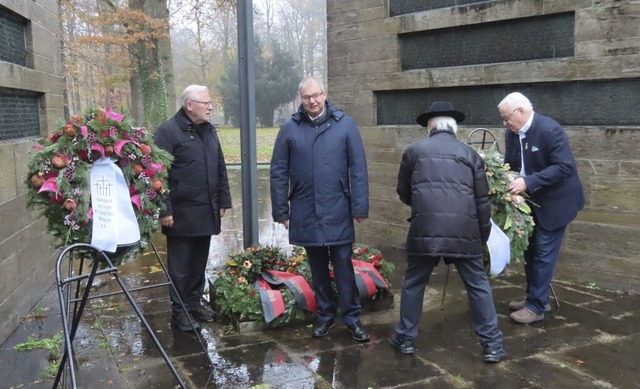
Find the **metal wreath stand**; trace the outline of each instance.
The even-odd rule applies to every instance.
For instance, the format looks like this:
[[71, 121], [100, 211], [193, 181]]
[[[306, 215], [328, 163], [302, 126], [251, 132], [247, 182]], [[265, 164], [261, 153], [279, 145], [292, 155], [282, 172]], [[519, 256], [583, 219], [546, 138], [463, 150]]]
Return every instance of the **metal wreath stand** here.
[[[468, 136], [466, 143], [470, 146], [475, 145], [479, 145], [481, 149], [488, 147], [495, 147], [500, 152], [500, 147], [494, 134], [489, 130], [485, 128], [478, 128], [471, 131]], [[440, 309], [444, 311], [444, 305], [449, 277], [451, 264], [448, 264], [447, 267], [443, 289]], [[552, 284], [550, 282], [550, 289], [557, 307], [559, 310], [560, 304]]]
[[[96, 247], [85, 243], [78, 243], [69, 246], [62, 250], [56, 261], [56, 278], [65, 344], [64, 351], [53, 386], [56, 389], [60, 383], [64, 388], [68, 378], [72, 389], [77, 389], [76, 374], [75, 370], [77, 363], [74, 357], [73, 342], [88, 300], [106, 297], [120, 294], [124, 294], [170, 370], [180, 388], [187, 388], [134, 299], [130, 292], [134, 292], [169, 285], [175, 293], [184, 312], [188, 312], [181, 299], [154, 244], [150, 243], [154, 253], [167, 279], [166, 282], [128, 289], [119, 275], [117, 267], [113, 265], [107, 253]], [[95, 295], [91, 295], [91, 289], [96, 276], [110, 274], [119, 285], [121, 291]], [[194, 331], [211, 368], [214, 366], [202, 337], [198, 331]], [[92, 264], [88, 273], [85, 273], [85, 258], [92, 257]], [[64, 276], [62, 267], [66, 261], [67, 268]], [[188, 315], [189, 322], [193, 326], [193, 319]]]

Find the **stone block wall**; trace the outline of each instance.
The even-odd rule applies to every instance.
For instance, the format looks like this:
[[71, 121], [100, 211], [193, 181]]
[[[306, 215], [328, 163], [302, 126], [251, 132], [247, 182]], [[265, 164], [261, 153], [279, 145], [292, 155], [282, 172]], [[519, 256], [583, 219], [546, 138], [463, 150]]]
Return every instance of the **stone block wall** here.
[[63, 117], [63, 85], [61, 55], [61, 35], [58, 19], [58, 5], [56, 0], [32, 0], [26, 1], [0, 0], [0, 30], [3, 38], [24, 44], [0, 46], [0, 106], [0, 203], [0, 344], [8, 337], [55, 283], [54, 272], [56, 253], [51, 247], [51, 239], [46, 230], [46, 221], [26, 209], [27, 189], [23, 182], [28, 172], [27, 163], [30, 152], [38, 137], [47, 135], [54, 127], [55, 121]]
[[[427, 110], [431, 100], [449, 100], [468, 114], [458, 137], [465, 141], [473, 128], [488, 128], [502, 145], [504, 129], [501, 125], [496, 106], [507, 93], [518, 90], [529, 96], [535, 109], [558, 120], [565, 127], [577, 159], [587, 201], [586, 207], [569, 227], [555, 276], [609, 288], [640, 292], [640, 253], [638, 239], [640, 235], [640, 201], [636, 193], [640, 188], [640, 115], [637, 108], [640, 103], [640, 2], [618, 0], [523, 0], [467, 1], [440, 0], [427, 2], [416, 0], [328, 0], [327, 4], [328, 24], [328, 97], [337, 105], [353, 116], [360, 128], [366, 146], [370, 176], [370, 219], [358, 226], [358, 241], [379, 246], [404, 247], [409, 209], [398, 201], [395, 187], [401, 154], [407, 145], [426, 134], [415, 122], [416, 117]], [[536, 28], [547, 28], [544, 34], [536, 34]]]

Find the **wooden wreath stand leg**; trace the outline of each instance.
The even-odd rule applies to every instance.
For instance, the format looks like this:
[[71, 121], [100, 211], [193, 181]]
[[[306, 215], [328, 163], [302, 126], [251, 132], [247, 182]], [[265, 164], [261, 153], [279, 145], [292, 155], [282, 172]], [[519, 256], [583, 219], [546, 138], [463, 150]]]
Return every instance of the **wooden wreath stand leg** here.
[[[56, 280], [60, 305], [65, 345], [64, 351], [53, 386], [56, 389], [61, 382], [64, 387], [67, 376], [69, 376], [71, 388], [77, 389], [73, 343], [80, 321], [88, 300], [120, 294], [124, 294], [151, 338], [153, 342], [181, 388], [187, 388], [140, 309], [137, 305], [130, 292], [170, 285], [178, 296], [179, 302], [186, 313], [186, 308], [181, 300], [157, 251], [155, 245], [151, 245], [160, 264], [167, 278], [167, 282], [135, 288], [128, 290], [119, 275], [117, 268], [103, 251], [89, 244], [79, 243], [67, 247], [59, 255], [56, 262]], [[110, 274], [114, 278], [120, 287], [121, 291], [97, 295], [89, 295], [96, 275]], [[89, 273], [83, 273], [85, 259], [90, 257], [94, 260]], [[196, 335], [212, 367], [213, 363], [200, 335], [196, 330]], [[68, 257], [66, 277], [62, 276], [61, 268], [65, 257]], [[81, 251], [78, 259], [73, 256]], [[191, 317], [187, 315], [192, 326], [193, 324]], [[101, 263], [106, 266], [100, 270]], [[78, 267], [77, 274], [74, 265]], [[79, 262], [74, 264], [74, 259]], [[82, 285], [83, 280], [87, 282]]]

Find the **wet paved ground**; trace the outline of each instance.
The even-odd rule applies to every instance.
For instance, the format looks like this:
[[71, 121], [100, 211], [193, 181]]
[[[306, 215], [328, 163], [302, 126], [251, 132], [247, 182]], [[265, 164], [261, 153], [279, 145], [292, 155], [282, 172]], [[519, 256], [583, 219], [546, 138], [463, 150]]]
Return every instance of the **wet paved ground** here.
[[[362, 322], [371, 333], [371, 342], [356, 343], [342, 326], [337, 325], [327, 338], [315, 339], [310, 336], [311, 328], [306, 322], [284, 328], [253, 332], [229, 333], [229, 327], [222, 321], [203, 325], [202, 337], [213, 367], [195, 336], [174, 330], [169, 325], [170, 313], [166, 286], [136, 293], [135, 297], [166, 352], [188, 388], [437, 388], [640, 388], [638, 358], [640, 347], [640, 296], [632, 296], [598, 289], [595, 285], [579, 285], [560, 280], [553, 283], [560, 302], [542, 322], [524, 326], [510, 322], [507, 301], [523, 297], [523, 276], [514, 272], [495, 277], [492, 282], [501, 329], [505, 335], [509, 357], [498, 365], [489, 365], [482, 363], [481, 348], [470, 326], [470, 316], [465, 292], [457, 274], [452, 267], [444, 309], [440, 310], [445, 268], [441, 264], [427, 292], [419, 336], [416, 340], [416, 353], [412, 356], [401, 355], [389, 346], [388, 339], [398, 318], [399, 294], [404, 261], [399, 252], [383, 252], [399, 266], [392, 287], [396, 300], [393, 308], [362, 314]], [[78, 362], [76, 372], [80, 388], [176, 388], [176, 381], [130, 306], [119, 295], [110, 299], [92, 300], [91, 307], [84, 315], [74, 346]], [[46, 350], [16, 351], [12, 347], [30, 338], [46, 338], [61, 330], [57, 291], [51, 290], [36, 311], [37, 316], [26, 320], [0, 348], [0, 388], [50, 388], [53, 381], [40, 377], [47, 367]], [[157, 267], [143, 261], [142, 265], [126, 264], [119, 268], [129, 286], [151, 284], [163, 278]], [[115, 282], [104, 279], [98, 289], [102, 292], [113, 289]]]

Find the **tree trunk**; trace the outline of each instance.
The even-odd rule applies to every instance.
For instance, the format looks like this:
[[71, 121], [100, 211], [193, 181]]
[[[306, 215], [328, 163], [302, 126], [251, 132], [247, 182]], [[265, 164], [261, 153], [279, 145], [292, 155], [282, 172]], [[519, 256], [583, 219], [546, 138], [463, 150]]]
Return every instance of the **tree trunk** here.
[[[165, 67], [161, 58], [167, 58], [171, 62], [169, 35], [161, 39], [151, 39], [151, 46], [140, 41], [130, 47], [133, 58], [133, 71], [139, 82], [139, 90], [144, 114], [143, 125], [152, 131], [167, 119], [167, 95]], [[129, 0], [129, 8], [140, 10], [148, 17], [158, 19], [164, 19], [168, 22], [167, 0]], [[170, 71], [170, 79], [173, 83], [172, 62], [169, 67]], [[175, 106], [175, 93], [171, 92], [168, 94], [173, 97], [173, 106]], [[130, 78], [130, 83], [133, 91], [136, 85]], [[162, 45], [170, 49], [161, 50]], [[131, 105], [136, 106], [137, 102], [133, 101]]]

